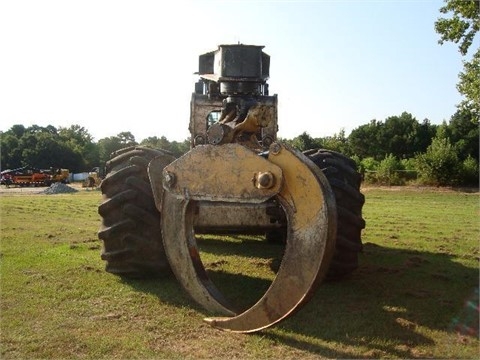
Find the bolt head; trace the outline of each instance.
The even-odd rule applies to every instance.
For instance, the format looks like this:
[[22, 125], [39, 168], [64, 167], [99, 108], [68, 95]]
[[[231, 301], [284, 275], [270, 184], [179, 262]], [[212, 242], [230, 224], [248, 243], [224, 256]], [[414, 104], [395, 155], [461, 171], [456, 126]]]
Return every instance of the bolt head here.
[[275, 181], [273, 174], [270, 172], [259, 172], [257, 176], [257, 183], [256, 185], [258, 189], [266, 189], [271, 188], [274, 184], [274, 179]]

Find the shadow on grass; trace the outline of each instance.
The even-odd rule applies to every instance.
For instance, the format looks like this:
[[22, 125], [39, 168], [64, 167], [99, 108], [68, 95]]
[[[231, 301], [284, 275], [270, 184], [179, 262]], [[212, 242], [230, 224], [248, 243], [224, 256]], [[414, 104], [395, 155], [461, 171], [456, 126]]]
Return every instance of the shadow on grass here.
[[479, 193], [480, 191], [479, 187], [475, 187], [471, 186], [472, 187], [453, 187], [452, 190], [456, 192], [465, 193]]
[[[478, 271], [455, 262], [450, 255], [416, 251], [410, 251], [381, 247], [367, 242], [364, 252], [361, 256], [361, 266], [350, 278], [340, 282], [323, 284], [318, 290], [315, 297], [292, 319], [288, 319], [280, 326], [288, 333], [297, 334], [352, 346], [363, 346], [371, 350], [372, 358], [387, 354], [403, 358], [412, 358], [411, 348], [424, 345], [433, 345], [435, 339], [419, 333], [419, 329], [450, 331], [459, 330], [459, 326], [465, 325], [478, 331], [478, 298], [476, 300], [477, 308], [466, 313], [465, 308], [466, 301], [471, 300], [479, 279]], [[352, 357], [352, 354], [340, 354], [320, 346], [312, 345], [309, 341], [301, 342], [293, 336], [282, 334], [270, 334], [273, 338], [293, 346], [304, 348], [327, 357]]]
[[[468, 312], [464, 306], [478, 286], [479, 274], [477, 270], [463, 266], [452, 255], [389, 248], [367, 243], [360, 257], [360, 267], [348, 278], [338, 282], [327, 282], [321, 285], [312, 299], [298, 313], [272, 328], [261, 333], [262, 337], [329, 358], [375, 357], [392, 356], [404, 358], [417, 357], [410, 352], [413, 347], [432, 346], [435, 341], [429, 334], [432, 330], [449, 331], [472, 330], [471, 335], [478, 336], [478, 290], [476, 294], [476, 308]], [[210, 278], [237, 308], [245, 309], [251, 306], [268, 288], [270, 281], [242, 274], [234, 274], [214, 269], [209, 270]], [[281, 257], [284, 247], [263, 242], [224, 242], [210, 239], [199, 247], [204, 251], [220, 256], [234, 253], [246, 257], [254, 256], [266, 259], [270, 257]], [[203, 312], [180, 288], [173, 278], [168, 278], [160, 288], [157, 282], [153, 283], [131, 280], [127, 282], [138, 291], [154, 292], [161, 300], [180, 306], [189, 306]], [[344, 350], [349, 346], [368, 349], [357, 354]]]
[[281, 258], [285, 247], [284, 244], [265, 241], [263, 236], [235, 235], [228, 237], [236, 241], [225, 241], [219, 237], [213, 237], [209, 235], [203, 235], [197, 242], [201, 251], [221, 257], [222, 256], [235, 254], [245, 257], [253, 257], [266, 259], [277, 258]]

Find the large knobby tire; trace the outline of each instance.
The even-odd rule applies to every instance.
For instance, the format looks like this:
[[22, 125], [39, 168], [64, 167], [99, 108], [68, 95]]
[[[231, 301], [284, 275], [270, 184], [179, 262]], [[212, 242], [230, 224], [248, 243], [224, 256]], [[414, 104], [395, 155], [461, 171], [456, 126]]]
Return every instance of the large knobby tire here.
[[163, 246], [161, 234], [160, 214], [156, 207], [147, 172], [148, 163], [154, 158], [159, 156], [166, 157], [169, 162], [175, 159], [172, 155], [164, 151], [137, 146], [122, 149], [112, 153], [111, 158], [106, 164], [106, 176], [100, 185], [102, 193], [102, 202], [98, 209], [102, 222], [98, 235], [103, 242], [101, 258], [106, 261], [106, 271], [115, 274], [126, 277], [155, 277], [170, 274], [170, 269]]
[[361, 176], [357, 171], [356, 163], [351, 159], [337, 152], [321, 149], [311, 149], [303, 153], [318, 166], [326, 177], [335, 195], [337, 210], [337, 236], [335, 253], [326, 278], [332, 280], [342, 278], [352, 273], [358, 266], [358, 255], [362, 250], [361, 230], [365, 228], [365, 222], [362, 216], [362, 210], [365, 200], [364, 195], [360, 192]]

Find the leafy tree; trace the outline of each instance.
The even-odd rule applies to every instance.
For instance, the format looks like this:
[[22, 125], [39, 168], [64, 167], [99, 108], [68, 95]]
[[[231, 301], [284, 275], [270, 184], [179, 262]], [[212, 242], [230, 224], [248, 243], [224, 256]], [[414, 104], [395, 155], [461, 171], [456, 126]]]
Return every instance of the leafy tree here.
[[419, 152], [416, 146], [418, 143], [425, 142], [426, 139], [420, 139], [423, 141], [417, 141], [418, 134], [420, 133], [420, 124], [410, 113], [404, 112], [399, 116], [394, 116], [388, 117], [385, 121], [385, 125], [382, 127], [380, 135], [381, 145], [382, 150], [387, 154], [394, 155], [397, 159], [413, 157], [415, 153]]
[[[450, 17], [440, 17], [435, 23], [435, 30], [440, 36], [439, 43], [452, 42], [458, 45], [458, 49], [462, 56], [467, 55], [470, 47], [474, 41], [477, 34], [480, 29], [480, 2], [477, 0], [445, 0], [445, 4], [440, 9], [440, 13]], [[464, 65], [464, 71], [459, 74], [459, 80], [457, 87], [460, 93], [464, 96], [464, 100], [458, 105], [460, 109], [466, 109], [471, 111], [477, 120], [480, 116], [480, 48], [476, 48], [470, 61], [463, 61]]]
[[170, 142], [167, 138], [163, 136], [160, 138], [154, 136], [145, 139], [141, 141], [140, 145], [158, 149], [166, 150], [172, 153], [174, 156], [179, 157], [189, 151], [190, 147], [190, 140], [188, 139], [181, 142], [174, 141]]
[[477, 122], [480, 116], [480, 50], [477, 50], [473, 55], [471, 62], [464, 61], [464, 71], [459, 73], [459, 83], [457, 84], [457, 88], [460, 93], [466, 97], [460, 104], [460, 109], [469, 110], [476, 116]]
[[443, 121], [442, 124], [437, 127], [437, 131], [436, 132], [435, 137], [440, 138], [446, 138], [450, 139], [451, 135], [451, 131], [446, 121]]
[[19, 147], [19, 139], [12, 130], [1, 134], [0, 144], [1, 152], [1, 170], [12, 169], [17, 168], [21, 166], [21, 150]]
[[26, 129], [26, 133], [35, 134], [40, 133], [44, 133], [57, 134], [57, 130], [54, 126], [50, 125], [49, 125], [46, 127], [44, 127], [36, 125], [32, 125]]
[[373, 119], [367, 124], [362, 125], [352, 131], [348, 139], [350, 144], [351, 151], [362, 159], [370, 157], [380, 160], [385, 155], [380, 140], [381, 131], [384, 124], [380, 121]]
[[93, 142], [93, 138], [87, 130], [83, 127], [79, 125], [73, 125], [68, 128], [59, 127], [58, 132], [59, 136], [61, 137], [63, 141], [72, 143], [74, 146], [78, 146], [82, 147]]
[[73, 172], [79, 172], [87, 170], [94, 166], [98, 166], [98, 148], [93, 139], [86, 129], [78, 125], [74, 125], [69, 128], [60, 128], [58, 129], [51, 125], [45, 127], [34, 125], [26, 128], [22, 125], [14, 125], [2, 135], [0, 144], [2, 149], [1, 156], [1, 169], [16, 168], [27, 165], [39, 168], [45, 168], [56, 167], [67, 168]]
[[479, 160], [479, 138], [480, 136], [478, 122], [474, 121], [472, 112], [465, 110], [458, 110], [451, 118], [447, 127], [448, 136], [451, 141], [457, 148], [459, 157], [462, 161], [469, 157]]
[[168, 140], [165, 136], [163, 136], [159, 138], [156, 136], [152, 136], [145, 139], [140, 142], [140, 145], [158, 149], [163, 149], [167, 150], [170, 146], [170, 142]]
[[93, 136], [83, 127], [79, 125], [73, 125], [68, 128], [59, 127], [58, 132], [61, 141], [74, 151], [81, 154], [83, 158], [83, 163], [84, 163], [82, 171], [90, 169], [99, 165], [99, 152], [98, 145], [93, 142]]
[[416, 153], [424, 153], [430, 144], [431, 144], [432, 140], [435, 136], [437, 131], [438, 125], [431, 124], [429, 119], [424, 119], [419, 125], [416, 130], [416, 134], [413, 147], [415, 150], [413, 154], [407, 158], [413, 158]]
[[374, 120], [353, 130], [348, 139], [351, 151], [350, 154], [356, 154], [361, 158], [372, 157], [379, 161], [385, 158], [390, 153], [399, 159], [414, 157], [416, 153], [425, 151], [430, 144], [432, 138], [435, 134], [436, 126], [430, 124], [427, 118], [420, 124], [410, 113], [404, 112], [399, 116], [391, 116], [385, 119], [385, 122]]
[[26, 130], [26, 128], [22, 125], [13, 125], [9, 132], [10, 133], [18, 138], [20, 138], [25, 134]]
[[191, 140], [187, 139], [182, 142], [172, 141], [168, 150], [173, 153], [174, 156], [179, 157], [183, 155], [189, 151], [190, 149], [190, 141]]
[[126, 147], [129, 146], [137, 145], [137, 143], [134, 136], [131, 132], [122, 132], [117, 135], [117, 136], [121, 144]]
[[417, 169], [419, 173], [421, 181], [428, 184], [437, 186], [452, 185], [458, 182], [459, 175], [461, 168], [461, 164], [458, 157], [457, 151], [448, 138], [435, 137], [425, 153], [417, 155], [416, 159]]
[[320, 139], [315, 139], [310, 136], [307, 132], [303, 132], [303, 133], [289, 141], [287, 141], [289, 144], [295, 148], [300, 151], [303, 151], [322, 147], [322, 144]]
[[346, 155], [347, 156], [353, 155], [350, 149], [348, 139], [345, 135], [345, 130], [341, 129], [339, 133], [335, 133], [332, 137], [326, 137], [322, 138], [320, 142], [323, 146], [326, 149], [338, 152]]
[[117, 136], [113, 136], [101, 139], [98, 142], [99, 163], [103, 164], [110, 159], [110, 155], [114, 152], [123, 148], [138, 145], [135, 140], [134, 136], [129, 132], [120, 132]]
[[22, 137], [18, 146], [23, 149], [22, 151], [22, 165], [27, 165], [45, 169], [52, 167], [63, 168], [67, 168], [74, 172], [82, 171], [84, 164], [81, 153], [77, 152], [65, 143], [60, 141], [56, 132], [51, 132], [50, 130], [42, 132], [35, 130], [35, 132]]

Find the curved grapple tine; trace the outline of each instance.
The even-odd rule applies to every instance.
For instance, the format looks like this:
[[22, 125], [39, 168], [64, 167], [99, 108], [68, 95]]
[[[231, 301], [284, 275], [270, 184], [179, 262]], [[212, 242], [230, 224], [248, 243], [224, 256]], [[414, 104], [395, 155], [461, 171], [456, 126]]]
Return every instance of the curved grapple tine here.
[[204, 320], [216, 328], [237, 332], [254, 332], [268, 327], [286, 318], [297, 310], [308, 301], [326, 273], [335, 248], [336, 228], [336, 218], [335, 199], [326, 179], [319, 169], [301, 154], [282, 149], [282, 153], [272, 154], [268, 159], [282, 168], [284, 175], [285, 185], [278, 197], [287, 215], [288, 225], [287, 241], [284, 256], [278, 272], [270, 287], [261, 299], [249, 309], [235, 317], [225, 318], [208, 318]]
[[304, 155], [283, 145], [273, 143], [268, 160], [280, 168], [283, 173], [282, 185], [276, 196], [286, 213], [288, 225], [287, 242], [284, 255], [278, 272], [270, 287], [260, 300], [248, 310], [235, 316], [234, 312], [208, 277], [200, 258], [193, 231], [193, 208], [186, 196], [182, 198], [167, 191], [163, 191], [162, 212], [162, 234], [166, 253], [176, 277], [193, 299], [210, 311], [232, 317], [220, 317], [206, 318], [205, 321], [216, 328], [236, 332], [255, 332], [266, 328], [286, 318], [307, 302], [327, 272], [335, 248], [336, 228], [336, 216], [335, 199], [328, 183], [322, 172]]
[[208, 277], [200, 258], [193, 231], [193, 208], [187, 200], [177, 198], [165, 190], [162, 203], [163, 209], [169, 209], [162, 213], [162, 235], [165, 251], [173, 272], [180, 283], [195, 301], [211, 312], [231, 316], [236, 314], [230, 308], [223, 296]]

